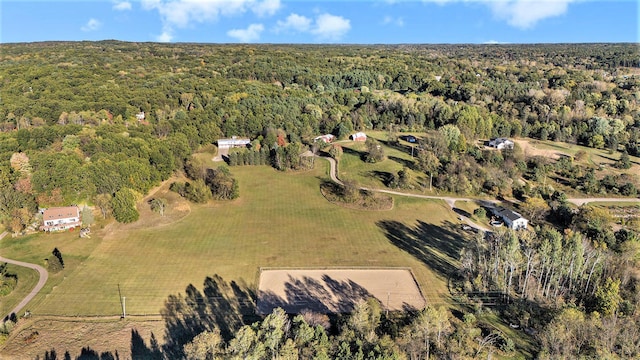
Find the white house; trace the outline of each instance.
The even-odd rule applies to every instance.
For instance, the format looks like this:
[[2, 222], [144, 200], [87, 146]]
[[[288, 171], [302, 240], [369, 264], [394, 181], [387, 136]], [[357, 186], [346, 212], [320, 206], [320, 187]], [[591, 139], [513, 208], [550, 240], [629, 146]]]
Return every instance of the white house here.
[[145, 113], [141, 111], [142, 112], [137, 113], [136, 116], [137, 120], [140, 121], [144, 121], [145, 119]]
[[76, 206], [69, 206], [67, 207], [57, 207], [45, 209], [43, 212], [43, 224], [40, 228], [41, 230], [50, 232], [53, 231], [61, 231], [81, 226], [82, 224], [80, 217], [80, 209]]
[[506, 138], [494, 138], [496, 139], [491, 139], [489, 142], [489, 146], [498, 149], [513, 149], [514, 145], [514, 142]]
[[218, 139], [217, 141], [219, 150], [220, 149], [227, 149], [237, 147], [246, 147], [249, 143], [250, 145], [250, 139], [246, 138], [239, 138], [235, 136], [234, 136], [230, 139]]
[[326, 134], [314, 138], [314, 142], [321, 141], [325, 142], [326, 143], [330, 143], [334, 141], [335, 140], [335, 136], [331, 134]]
[[500, 207], [496, 208], [493, 208], [492, 211], [494, 214], [502, 219], [507, 227], [516, 230], [527, 229], [529, 220], [525, 218], [520, 214], [514, 211]]
[[367, 139], [367, 137], [365, 133], [363, 132], [358, 132], [354, 134], [353, 134], [350, 136], [353, 141], [358, 141], [365, 142]]

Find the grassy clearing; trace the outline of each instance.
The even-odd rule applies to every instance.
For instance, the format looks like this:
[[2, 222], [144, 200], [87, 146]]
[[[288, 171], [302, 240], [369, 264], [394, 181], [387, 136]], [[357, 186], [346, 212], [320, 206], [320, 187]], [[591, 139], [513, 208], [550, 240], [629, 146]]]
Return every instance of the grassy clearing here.
[[561, 155], [575, 156], [578, 151], [584, 151], [588, 156], [580, 162], [585, 165], [590, 165], [603, 168], [602, 175], [623, 173], [636, 174], [640, 173], [640, 157], [630, 156], [632, 167], [626, 170], [611, 168], [617, 162], [622, 154], [619, 152], [609, 153], [609, 150], [603, 149], [598, 149], [572, 144], [560, 142], [534, 140], [530, 139], [518, 139], [517, 142], [522, 146], [523, 150], [527, 156], [534, 156], [538, 155], [555, 158]]
[[34, 288], [38, 281], [38, 273], [34, 270], [9, 264], [7, 267], [8, 272], [18, 276], [18, 282], [16, 288], [9, 294], [0, 298], [0, 316], [5, 316]]
[[[320, 160], [314, 170], [303, 173], [281, 173], [267, 167], [236, 167], [231, 170], [239, 180], [241, 197], [231, 202], [217, 202], [202, 206], [191, 205], [190, 211], [167, 221], [158, 221], [159, 215], [142, 208], [140, 221], [134, 224], [109, 226], [103, 232], [95, 231], [91, 239], [79, 239], [70, 233], [37, 236], [1, 243], [4, 256], [41, 263], [54, 247], [58, 247], [64, 256], [66, 268], [62, 273], [54, 275], [44, 291], [29, 307], [35, 314], [82, 315], [116, 315], [120, 313], [118, 284], [126, 300], [128, 314], [158, 314], [169, 294], [183, 293], [186, 286], [192, 284], [200, 289], [206, 276], [218, 274], [228, 281], [234, 280], [255, 286], [259, 267], [390, 266], [407, 266], [412, 268], [428, 302], [432, 304], [449, 303], [445, 275], [457, 266], [458, 252], [463, 243], [454, 215], [443, 202], [396, 197], [394, 210], [381, 212], [348, 209], [329, 203], [319, 192], [319, 184], [328, 178], [328, 163]], [[179, 206], [178, 199], [169, 198], [171, 206]]]
[[411, 169], [412, 165], [414, 161], [411, 155], [411, 146], [416, 146], [401, 140], [399, 146], [389, 146], [387, 143], [387, 134], [383, 132], [367, 132], [367, 135], [380, 141], [386, 156], [385, 160], [378, 163], [371, 164], [363, 161], [363, 157], [366, 152], [366, 147], [364, 143], [360, 142], [347, 141], [339, 143], [343, 148], [344, 152], [339, 162], [339, 177], [343, 179], [353, 179], [363, 186], [374, 188], [386, 188], [385, 182], [388, 176], [396, 174], [405, 167], [409, 169], [412, 179], [414, 179], [414, 191], [421, 192], [428, 187], [428, 183], [429, 179], [422, 173]]

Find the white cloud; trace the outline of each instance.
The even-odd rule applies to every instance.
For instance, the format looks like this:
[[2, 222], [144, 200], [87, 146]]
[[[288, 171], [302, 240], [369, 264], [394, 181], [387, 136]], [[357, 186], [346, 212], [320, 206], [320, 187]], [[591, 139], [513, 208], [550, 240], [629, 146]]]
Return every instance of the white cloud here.
[[264, 26], [261, 24], [251, 24], [245, 29], [235, 29], [227, 31], [227, 35], [238, 40], [239, 41], [245, 43], [254, 42], [259, 40], [261, 32], [264, 30]]
[[156, 41], [161, 42], [170, 42], [172, 41], [174, 37], [171, 29], [165, 29], [162, 33], [162, 34], [157, 36], [156, 39]]
[[486, 41], [482, 44], [508, 44], [508, 43], [495, 40], [489, 40], [487, 41]]
[[269, 15], [273, 15], [280, 9], [281, 5], [280, 0], [264, 0], [257, 4], [252, 10], [255, 14], [261, 17]]
[[327, 13], [320, 13], [316, 15], [315, 19], [292, 13], [283, 21], [279, 19], [273, 29], [274, 33], [285, 32], [309, 33], [316, 36], [319, 41], [336, 41], [341, 39], [351, 28], [350, 20], [343, 17], [334, 15]]
[[281, 6], [280, 0], [168, 0], [141, 0], [142, 9], [149, 11], [157, 11], [163, 24], [163, 35], [167, 34], [172, 35], [175, 28], [183, 28], [192, 27], [199, 23], [206, 23], [215, 22], [221, 17], [227, 17], [241, 14], [251, 11], [259, 16], [273, 15]]
[[402, 17], [395, 18], [390, 16], [385, 16], [382, 22], [383, 25], [387, 25], [391, 24], [395, 25], [399, 27], [403, 27], [404, 25], [404, 21]]
[[275, 30], [276, 32], [285, 31], [307, 32], [310, 28], [312, 21], [310, 18], [293, 13], [287, 17], [285, 21], [278, 20]]
[[496, 17], [507, 22], [511, 26], [522, 29], [528, 29], [533, 27], [540, 21], [545, 19], [562, 15], [567, 12], [569, 4], [579, 0], [422, 0], [423, 2], [436, 3], [440, 5], [454, 2], [477, 3], [487, 5]]
[[132, 8], [132, 6], [130, 2], [128, 1], [122, 1], [116, 0], [114, 1], [113, 10], [124, 11], [131, 10]]
[[85, 32], [88, 32], [98, 30], [102, 25], [102, 23], [98, 20], [94, 18], [91, 18], [86, 24], [81, 27], [81, 30]]
[[538, 21], [548, 18], [562, 15], [568, 11], [568, 4], [574, 0], [520, 0], [518, 1], [510, 1], [492, 2], [489, 5], [495, 15], [499, 18], [507, 21], [508, 24], [517, 28], [526, 29], [534, 27]]
[[349, 31], [351, 27], [349, 18], [348, 20], [340, 16], [333, 15], [326, 13], [324, 13], [317, 16], [314, 26], [310, 33], [317, 35], [319, 39], [335, 41], [341, 38]]

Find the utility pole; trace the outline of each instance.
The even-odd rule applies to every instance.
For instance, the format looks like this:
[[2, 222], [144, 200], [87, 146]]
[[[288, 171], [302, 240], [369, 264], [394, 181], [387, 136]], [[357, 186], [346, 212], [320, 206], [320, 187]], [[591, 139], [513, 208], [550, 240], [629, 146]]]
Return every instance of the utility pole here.
[[118, 283], [118, 288], [119, 296], [121, 304], [122, 310], [122, 314], [121, 318], [124, 319], [126, 315], [125, 308], [125, 302], [126, 298], [122, 296], [119, 284]]

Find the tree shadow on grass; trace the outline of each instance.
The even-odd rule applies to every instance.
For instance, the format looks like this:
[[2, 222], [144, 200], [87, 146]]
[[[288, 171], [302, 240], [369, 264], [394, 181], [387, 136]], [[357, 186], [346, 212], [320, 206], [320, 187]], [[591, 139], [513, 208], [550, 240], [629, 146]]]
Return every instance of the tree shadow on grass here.
[[228, 283], [218, 275], [205, 278], [203, 291], [201, 292], [190, 283], [187, 287], [184, 295], [170, 295], [165, 302], [165, 307], [160, 311], [165, 323], [165, 342], [163, 349], [166, 357], [171, 359], [184, 357], [183, 346], [192, 340], [197, 335], [204, 331], [212, 331], [215, 327], [219, 330], [225, 342], [231, 340], [238, 329], [245, 324], [249, 324], [257, 320], [255, 308], [255, 293], [245, 285], [234, 282]]
[[258, 312], [262, 314], [269, 314], [276, 308], [282, 308], [288, 313], [299, 313], [305, 310], [309, 310], [316, 313], [331, 314], [347, 313], [351, 312], [359, 301], [367, 299], [374, 296], [362, 286], [351, 280], [347, 281], [337, 280], [326, 274], [320, 279], [306, 276], [299, 278], [295, 278], [290, 275], [284, 286], [284, 296], [269, 290], [261, 291], [258, 298]]
[[360, 160], [365, 161], [365, 158], [366, 152], [362, 151], [355, 150], [351, 148], [347, 147], [343, 147], [343, 153], [352, 155], [357, 156]]
[[450, 222], [445, 222], [444, 226], [438, 226], [421, 221], [414, 225], [409, 225], [393, 220], [381, 220], [376, 223], [385, 233], [387, 237], [394, 245], [410, 254], [446, 278], [456, 275], [457, 269], [457, 263], [460, 252], [465, 244], [465, 240], [456, 229], [460, 226]]
[[411, 168], [409, 169], [414, 169], [415, 167], [415, 162], [412, 160], [405, 159], [394, 156], [389, 156], [388, 159], [396, 162], [400, 164], [404, 167]]

